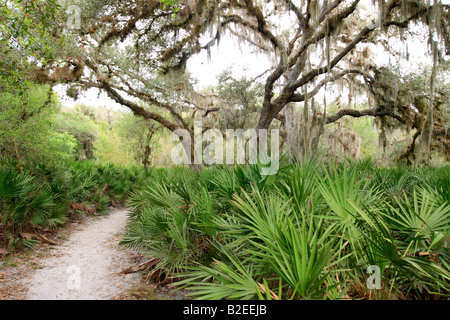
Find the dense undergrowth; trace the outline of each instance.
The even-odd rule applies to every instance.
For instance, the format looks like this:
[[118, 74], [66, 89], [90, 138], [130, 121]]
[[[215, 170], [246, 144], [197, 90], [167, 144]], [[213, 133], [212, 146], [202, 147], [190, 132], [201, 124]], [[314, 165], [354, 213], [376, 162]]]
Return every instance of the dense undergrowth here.
[[84, 215], [103, 214], [107, 213], [110, 206], [123, 205], [128, 192], [137, 184], [146, 179], [148, 172], [139, 167], [104, 164], [97, 164], [88, 161], [80, 162], [60, 162], [53, 164], [44, 164], [33, 162], [20, 162], [13, 159], [2, 159], [0, 166], [0, 246], [4, 252], [8, 252], [34, 246], [39, 239], [39, 234], [48, 231], [54, 230], [65, 225], [69, 218]]
[[[259, 166], [210, 167], [198, 172], [183, 168], [157, 170], [136, 190], [132, 192], [127, 202], [131, 210], [131, 223], [121, 244], [143, 250], [148, 254], [148, 279], [172, 284], [175, 288], [189, 288], [190, 297], [202, 299], [437, 299], [449, 297], [450, 281], [449, 238], [450, 216], [450, 167], [414, 169], [407, 167], [378, 168], [370, 160], [329, 166], [313, 160], [283, 167], [275, 176], [260, 176]], [[374, 280], [376, 275], [371, 270], [380, 271], [379, 284]], [[369, 285], [374, 285], [376, 290], [369, 290]]]
[[[34, 245], [38, 239], [28, 236], [63, 226], [73, 214], [104, 214], [111, 205], [127, 205], [130, 210], [130, 224], [120, 244], [143, 251], [148, 257], [148, 263], [142, 265], [148, 280], [171, 284], [176, 288], [189, 288], [190, 297], [201, 299], [431, 299], [448, 298], [450, 289], [450, 262], [449, 255], [450, 233], [450, 168], [377, 167], [370, 160], [337, 164], [325, 164], [315, 159], [282, 167], [276, 176], [261, 176], [259, 166], [214, 166], [195, 171], [180, 167], [145, 170], [139, 167], [98, 164], [91, 162], [66, 162], [50, 165], [4, 160], [0, 163], [0, 247], [9, 251]], [[368, 270], [380, 271], [379, 284], [376, 279]], [[380, 289], [370, 290], [369, 284], [375, 284]]]

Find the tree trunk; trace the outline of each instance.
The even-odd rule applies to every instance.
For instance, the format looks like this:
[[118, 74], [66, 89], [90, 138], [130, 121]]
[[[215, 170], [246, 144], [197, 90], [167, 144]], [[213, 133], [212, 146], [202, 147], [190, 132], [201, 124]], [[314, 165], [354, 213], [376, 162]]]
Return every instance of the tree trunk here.
[[[195, 147], [195, 138], [194, 133], [190, 132], [191, 142], [189, 147], [190, 147], [189, 153], [187, 153], [188, 155], [189, 162], [189, 166], [192, 171], [201, 171], [202, 169], [202, 161], [198, 161], [198, 159], [202, 159], [202, 145], [198, 146], [200, 147], [200, 153], [199, 155]], [[186, 153], [187, 152], [186, 148], [189, 146], [185, 146]], [[200, 163], [196, 163], [196, 161], [198, 162]]]
[[148, 143], [145, 147], [143, 161], [143, 165], [146, 171], [148, 169], [149, 165], [149, 160], [151, 153], [151, 148], [149, 144]]
[[87, 159], [90, 160], [94, 158], [93, 146], [93, 142], [90, 140], [86, 140], [88, 141], [84, 141], [82, 146], [79, 151], [78, 160], [78, 161], [82, 161]]
[[299, 132], [298, 127], [299, 129], [298, 117], [296, 114], [295, 108], [293, 103], [290, 103], [285, 106], [285, 112], [284, 110], [285, 117], [286, 139], [286, 146], [288, 154], [293, 161], [298, 161], [298, 156], [300, 151], [299, 148]]
[[316, 154], [321, 135], [324, 133], [324, 130], [326, 118], [317, 116], [314, 106], [310, 108], [313, 110], [311, 115], [310, 109], [307, 103], [305, 103], [303, 111], [303, 117], [300, 117], [299, 113], [295, 110], [294, 105], [291, 103], [285, 106], [286, 127], [287, 135], [287, 146], [288, 152], [294, 161], [298, 161], [303, 158], [313, 156]]
[[433, 65], [431, 74], [430, 85], [430, 101], [428, 107], [426, 118], [424, 122], [417, 150], [417, 155], [416, 160], [414, 164], [415, 168], [419, 163], [427, 164], [429, 163], [431, 148], [431, 143], [433, 130], [434, 120], [433, 114], [434, 104], [435, 87], [436, 73], [436, 69], [438, 56], [437, 45], [432, 38], [428, 40], [431, 41], [433, 56]]

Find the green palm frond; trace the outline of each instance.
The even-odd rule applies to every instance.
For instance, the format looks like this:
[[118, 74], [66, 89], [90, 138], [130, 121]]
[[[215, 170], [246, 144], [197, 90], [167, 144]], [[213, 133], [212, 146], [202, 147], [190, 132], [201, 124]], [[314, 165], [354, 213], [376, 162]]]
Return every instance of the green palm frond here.
[[450, 206], [445, 203], [439, 206], [437, 204], [435, 199], [426, 190], [422, 190], [419, 194], [414, 188], [412, 199], [406, 194], [404, 194], [404, 198], [396, 199], [397, 208], [389, 205], [383, 215], [396, 229], [404, 232], [411, 233], [411, 236], [420, 237], [431, 238], [434, 233], [445, 233], [449, 231], [450, 227]]

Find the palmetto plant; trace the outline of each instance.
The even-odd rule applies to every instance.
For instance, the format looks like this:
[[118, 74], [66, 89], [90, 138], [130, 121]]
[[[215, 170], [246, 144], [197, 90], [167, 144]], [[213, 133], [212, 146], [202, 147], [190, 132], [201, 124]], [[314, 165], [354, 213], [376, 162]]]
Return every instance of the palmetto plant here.
[[214, 221], [220, 209], [220, 207], [215, 200], [212, 194], [205, 185], [201, 185], [198, 190], [194, 195], [192, 199], [192, 204], [194, 205], [189, 206], [188, 213], [192, 218], [192, 228], [198, 232], [207, 236], [213, 236], [218, 232], [220, 228], [216, 222]]
[[425, 184], [431, 172], [425, 170], [419, 171], [414, 171], [412, 168], [404, 166], [397, 166], [399, 167], [379, 168], [374, 172], [374, 177], [370, 182], [370, 184], [378, 189], [381, 193], [380, 195], [389, 203], [396, 203], [395, 198], [403, 197], [404, 194], [410, 194], [412, 191], [412, 187], [418, 185]]
[[30, 245], [36, 241], [27, 239], [34, 233], [44, 229], [55, 228], [64, 224], [71, 210], [78, 210], [72, 208], [86, 207], [92, 210], [94, 205], [98, 213], [106, 213], [112, 199], [124, 197], [137, 184], [145, 185], [144, 181], [148, 179], [150, 175], [145, 170], [132, 167], [122, 167], [110, 165], [98, 165], [91, 161], [75, 162], [36, 163], [31, 161], [24, 163], [9, 160], [1, 159], [0, 168], [0, 183], [1, 245], [6, 245], [12, 248], [21, 242]]
[[221, 167], [209, 167], [200, 172], [193, 172], [180, 168], [154, 172], [129, 198], [131, 223], [123, 243], [130, 246], [138, 245], [153, 259], [157, 258], [159, 269], [169, 270], [178, 287], [189, 287], [192, 298], [200, 299], [337, 299], [353, 293], [346, 292], [357, 282], [363, 287], [367, 278], [366, 270], [369, 265], [377, 265], [381, 269], [384, 292], [377, 297], [421, 297], [425, 294], [448, 294], [449, 272], [448, 250], [449, 208], [437, 194], [436, 176], [429, 170], [415, 171], [406, 168], [390, 169], [373, 168], [367, 162], [349, 168], [346, 164], [328, 167], [313, 160], [287, 166], [276, 175], [264, 181], [251, 166]]
[[160, 262], [156, 265], [156, 269], [162, 269], [167, 274], [172, 275], [196, 261], [210, 261], [210, 246], [207, 240], [214, 236], [216, 227], [211, 222], [214, 211], [214, 206], [210, 193], [205, 185], [197, 182], [194, 178], [195, 173], [183, 170], [177, 170], [178, 176], [158, 176], [158, 180], [152, 178], [142, 187], [132, 192], [126, 204], [131, 207], [131, 223], [126, 234], [121, 242], [122, 245], [146, 248], [149, 258], [156, 258]]
[[[339, 258], [339, 242], [334, 233], [336, 225], [325, 225], [323, 219], [319, 219], [313, 214], [306, 218], [290, 209], [289, 202], [275, 194], [262, 194], [254, 187], [251, 195], [243, 191], [243, 198], [235, 196], [236, 213], [228, 215], [228, 224], [224, 230], [224, 236], [228, 235], [229, 244], [221, 249], [223, 261], [216, 260], [212, 265], [191, 268], [192, 272], [184, 275], [191, 280], [180, 281], [177, 285], [190, 283], [195, 289], [194, 297], [219, 299], [226, 298], [288, 298], [320, 298], [325, 292], [329, 272], [346, 256]], [[229, 252], [241, 252], [233, 255]], [[204, 281], [211, 278], [213, 282]]]
[[306, 209], [311, 209], [319, 204], [318, 191], [316, 187], [317, 182], [316, 177], [316, 170], [319, 170], [319, 165], [316, 159], [305, 159], [300, 163], [295, 163], [289, 168], [284, 170], [284, 175], [275, 182], [275, 188], [279, 189], [288, 199], [292, 199], [292, 203], [298, 211], [302, 211]]
[[132, 212], [137, 214], [146, 210], [153, 206], [163, 207], [168, 209], [175, 208], [183, 206], [182, 200], [178, 194], [171, 190], [171, 188], [163, 182], [153, 181], [147, 184], [131, 193], [127, 201], [127, 205], [130, 207]]
[[232, 200], [235, 194], [239, 194], [241, 189], [245, 189], [248, 187], [249, 183], [248, 179], [245, 174], [243, 169], [240, 165], [235, 167], [222, 167], [218, 169], [214, 170], [214, 174], [209, 180], [212, 186], [212, 190], [213, 190], [217, 193], [218, 197], [226, 201]]
[[420, 239], [425, 239], [429, 240], [439, 234], [448, 233], [450, 228], [450, 205], [446, 203], [439, 205], [437, 200], [428, 192], [424, 189], [419, 193], [415, 188], [411, 197], [405, 194], [403, 198], [396, 198], [396, 202], [397, 206], [388, 205], [384, 216], [390, 223], [394, 229], [406, 235], [415, 242]]
[[[440, 205], [440, 201], [425, 189], [413, 190], [412, 196], [405, 195], [404, 198], [396, 199], [397, 206], [386, 205], [386, 210], [382, 210], [383, 217], [390, 227], [390, 229], [397, 232], [399, 238], [398, 247], [404, 252], [403, 255], [408, 262], [413, 263], [412, 269], [417, 271], [418, 274], [423, 275], [419, 285], [423, 288], [425, 283], [433, 283], [430, 290], [428, 285], [428, 291], [432, 291], [439, 292], [442, 287], [449, 291], [450, 269], [448, 255], [448, 248], [446, 248], [445, 243], [450, 234], [450, 205], [446, 202]], [[444, 285], [441, 283], [444, 279]]]
[[137, 215], [132, 217], [132, 219], [120, 244], [132, 248], [147, 250], [151, 250], [150, 243], [153, 239], [157, 240], [163, 238], [166, 234], [168, 227], [169, 227], [166, 215], [160, 208], [151, 207], [146, 210], [141, 212]]
[[450, 167], [443, 167], [445, 168], [436, 169], [435, 175], [431, 178], [426, 180], [423, 186], [427, 191], [431, 193], [438, 202], [438, 204], [443, 204], [445, 203], [450, 204]]
[[174, 284], [178, 289], [187, 286], [192, 290], [190, 296], [196, 299], [209, 299], [213, 300], [228, 299], [254, 299], [259, 296], [262, 297], [261, 293], [261, 289], [256, 280], [256, 265], [252, 263], [244, 263], [243, 259], [227, 248], [217, 248], [221, 251], [224, 261], [214, 260], [209, 266], [205, 265], [189, 266], [185, 272], [177, 274], [182, 279]]
[[54, 209], [55, 204], [53, 195], [51, 191], [47, 186], [38, 184], [34, 178], [23, 173], [19, 173], [8, 169], [0, 168], [0, 206], [1, 210], [0, 217], [0, 239], [12, 250], [17, 243], [21, 242], [26, 245], [33, 245], [32, 241], [19, 238], [22, 231], [32, 231], [50, 227], [55, 227], [65, 222], [66, 216], [59, 211]]
[[[448, 264], [444, 259], [435, 259], [440, 252], [439, 248], [433, 248], [433, 244], [437, 244], [434, 232], [442, 229], [442, 225], [433, 220], [438, 217], [444, 217], [444, 223], [448, 223], [447, 210], [431, 205], [427, 194], [421, 196], [425, 201], [420, 204], [416, 193], [414, 190], [414, 204], [412, 207], [408, 197], [399, 201], [401, 209], [396, 209], [387, 204], [387, 209], [379, 210], [366, 205], [363, 209], [354, 206], [358, 213], [365, 222], [364, 227], [360, 227], [359, 230], [363, 236], [362, 241], [364, 245], [361, 250], [366, 259], [365, 266], [376, 265], [380, 267], [381, 272], [385, 277], [385, 283], [389, 285], [389, 292], [402, 290], [404, 294], [416, 289], [418, 282], [421, 290], [424, 289], [431, 293], [448, 292], [450, 276]], [[441, 252], [446, 257], [448, 253]], [[425, 224], [429, 227], [424, 228]]]
[[[333, 168], [333, 174], [327, 171], [322, 175], [317, 175], [318, 187], [324, 201], [327, 204], [328, 210], [325, 210], [324, 218], [331, 221], [336, 221], [339, 229], [339, 233], [343, 236], [341, 242], [348, 242], [351, 249], [358, 251], [361, 250], [357, 247], [362, 245], [359, 240], [360, 234], [356, 227], [359, 223], [360, 218], [354, 206], [361, 206], [362, 204], [369, 205], [377, 200], [379, 194], [374, 187], [369, 187], [368, 180], [363, 179], [359, 179], [357, 172], [354, 170], [348, 170], [345, 166], [341, 169]], [[330, 213], [326, 212], [331, 209]]]

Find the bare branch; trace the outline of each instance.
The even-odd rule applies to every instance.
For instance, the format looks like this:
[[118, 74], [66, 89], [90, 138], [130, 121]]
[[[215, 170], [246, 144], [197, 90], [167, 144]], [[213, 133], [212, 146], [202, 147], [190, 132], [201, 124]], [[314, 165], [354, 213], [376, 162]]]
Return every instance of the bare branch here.
[[387, 109], [382, 106], [376, 108], [363, 110], [359, 111], [354, 109], [343, 109], [339, 111], [335, 114], [327, 117], [326, 120], [326, 124], [333, 123], [345, 116], [357, 117], [370, 116], [376, 117], [387, 116], [391, 117], [397, 120], [402, 123], [406, 121], [399, 116], [395, 114], [390, 110]]
[[104, 90], [112, 100], [132, 110], [135, 115], [140, 116], [146, 119], [151, 119], [159, 123], [163, 126], [171, 131], [173, 131], [180, 128], [180, 125], [174, 123], [162, 116], [154, 112], [149, 111], [135, 103], [124, 98], [119, 94], [117, 90], [110, 86], [110, 84], [105, 81], [100, 83], [91, 82], [83, 80], [79, 82], [87, 87], [95, 87]]
[[372, 31], [376, 29], [378, 25], [374, 24], [369, 26], [364, 27], [354, 39], [337, 55], [331, 60], [329, 65], [325, 66], [312, 70], [306, 74], [300, 79], [296, 81], [289, 83], [286, 87], [286, 91], [292, 92], [298, 88], [309, 82], [319, 75], [327, 72], [334, 67], [360, 42]]
[[334, 75], [329, 76], [324, 79], [317, 84], [315, 88], [306, 94], [293, 94], [291, 97], [290, 101], [293, 102], [300, 102], [305, 100], [305, 96], [310, 97], [308, 98], [312, 97], [318, 93], [322, 87], [326, 84], [337, 80], [348, 74], [359, 74], [373, 83], [375, 81], [372, 76], [361, 70], [357, 69], [348, 69]]
[[272, 43], [274, 47], [280, 50], [284, 50], [284, 46], [282, 42], [268, 29], [267, 28], [267, 23], [262, 13], [262, 12], [261, 8], [257, 5], [254, 4], [252, 0], [245, 0], [247, 12], [255, 17], [257, 21], [257, 31], [259, 32]]

